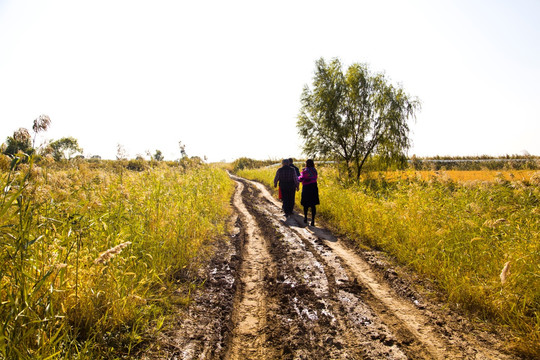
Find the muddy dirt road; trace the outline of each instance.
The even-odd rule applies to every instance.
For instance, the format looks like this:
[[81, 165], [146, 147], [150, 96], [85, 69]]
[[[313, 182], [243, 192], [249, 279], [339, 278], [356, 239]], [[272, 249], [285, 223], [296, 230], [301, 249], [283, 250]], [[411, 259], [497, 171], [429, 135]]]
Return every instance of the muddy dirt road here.
[[299, 214], [287, 219], [282, 215], [280, 202], [274, 199], [263, 185], [233, 176], [237, 184], [233, 202], [235, 213], [235, 228], [230, 244], [220, 244], [206, 274], [201, 274], [206, 280], [203, 291], [198, 292], [193, 303], [172, 330], [164, 333], [159, 341], [162, 345], [160, 351], [146, 357], [150, 359], [430, 359], [513, 359], [501, 348], [502, 341], [492, 334], [481, 330], [460, 316], [427, 301], [407, 287], [407, 282], [398, 276], [381, 255], [374, 252], [358, 253], [323, 228], [306, 226]]

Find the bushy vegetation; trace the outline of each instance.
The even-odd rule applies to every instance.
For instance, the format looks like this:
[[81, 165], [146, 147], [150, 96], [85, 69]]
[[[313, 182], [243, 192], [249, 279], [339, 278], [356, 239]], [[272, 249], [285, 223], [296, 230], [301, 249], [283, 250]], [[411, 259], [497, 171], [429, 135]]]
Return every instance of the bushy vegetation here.
[[257, 160], [249, 158], [243, 157], [238, 159], [237, 159], [232, 163], [233, 167], [233, 171], [237, 171], [245, 169], [253, 169], [271, 165], [274, 164], [280, 161], [272, 160]]
[[32, 128], [33, 138], [28, 129], [22, 127], [15, 131], [12, 136], [8, 136], [5, 143], [0, 145], [0, 153], [11, 157], [18, 156], [23, 161], [27, 160], [29, 155], [40, 156], [44, 156], [51, 155], [56, 161], [67, 160], [71, 159], [75, 154], [77, 158], [85, 158], [82, 154], [83, 149], [78, 145], [78, 140], [72, 137], [64, 137], [57, 140], [50, 140], [44, 144], [36, 147], [36, 139], [38, 134], [47, 131], [51, 124], [51, 120], [48, 115], [43, 114], [34, 119]]
[[[516, 339], [515, 346], [526, 355], [540, 357], [540, 172], [531, 171], [519, 181], [509, 173], [501, 173], [488, 181], [454, 181], [443, 172], [432, 172], [430, 176], [412, 171], [383, 173], [357, 185], [341, 186], [333, 169], [319, 169], [319, 184], [321, 203], [318, 213], [341, 233], [350, 237], [362, 245], [381, 249], [433, 280], [444, 292], [450, 302], [476, 315], [509, 326]], [[276, 169], [242, 170], [241, 175], [270, 185]]]
[[151, 162], [133, 172], [127, 169], [128, 163], [78, 160], [67, 163], [54, 162], [51, 157], [45, 157], [36, 165], [31, 158], [25, 164], [19, 159], [0, 155], [0, 319], [0, 359], [67, 358], [71, 359], [128, 358], [136, 353], [138, 345], [162, 327], [170, 304], [189, 302], [189, 284], [179, 283], [182, 273], [194, 266], [208, 244], [223, 233], [233, 186], [225, 171], [187, 160], [182, 163]]

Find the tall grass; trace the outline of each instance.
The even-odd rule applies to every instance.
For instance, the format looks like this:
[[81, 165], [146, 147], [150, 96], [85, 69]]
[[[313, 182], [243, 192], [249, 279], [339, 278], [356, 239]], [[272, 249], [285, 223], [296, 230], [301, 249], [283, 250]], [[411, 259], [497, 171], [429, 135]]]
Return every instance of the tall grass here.
[[[362, 186], [342, 187], [331, 170], [321, 168], [319, 185], [321, 201], [319, 213], [336, 228], [365, 245], [382, 249], [434, 280], [447, 295], [449, 301], [481, 317], [489, 318], [507, 326], [515, 336], [514, 344], [520, 351], [533, 357], [540, 357], [540, 173], [531, 174], [527, 180], [508, 181], [504, 173], [489, 181], [454, 181], [444, 173], [431, 173], [430, 177], [416, 173], [391, 174], [392, 180], [387, 180], [381, 172], [378, 178], [367, 179]], [[258, 180], [270, 185], [276, 169], [244, 170], [240, 175]]]
[[539, 173], [537, 170], [513, 170], [507, 171], [493, 170], [489, 170], [458, 170], [436, 171], [428, 171], [424, 170], [420, 171], [391, 171], [376, 173], [374, 173], [376, 178], [380, 178], [381, 177], [386, 180], [395, 180], [411, 178], [418, 178], [424, 180], [430, 180], [434, 178], [441, 177], [459, 182], [474, 181], [486, 181], [490, 182], [497, 181], [497, 179], [512, 181], [519, 181], [530, 182], [532, 177]]
[[[223, 233], [233, 186], [225, 171], [203, 165], [186, 169], [160, 164], [139, 173], [112, 166], [91, 169], [85, 161], [73, 166], [59, 167], [45, 161], [39, 165], [15, 163], [0, 173], [0, 219], [0, 358], [13, 359], [67, 358], [71, 359], [114, 358], [133, 355], [139, 344], [163, 324], [179, 272], [190, 266], [208, 243]], [[6, 158], [0, 159], [4, 167], [8, 166]]]

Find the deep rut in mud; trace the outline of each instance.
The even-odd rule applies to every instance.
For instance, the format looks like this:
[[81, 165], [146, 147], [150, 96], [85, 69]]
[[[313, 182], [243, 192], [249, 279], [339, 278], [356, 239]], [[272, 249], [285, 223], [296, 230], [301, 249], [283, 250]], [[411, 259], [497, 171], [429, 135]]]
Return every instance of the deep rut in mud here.
[[244, 185], [239, 182], [234, 198], [233, 203], [238, 212], [245, 231], [245, 241], [241, 255], [242, 263], [240, 274], [241, 284], [234, 307], [232, 319], [234, 326], [226, 358], [231, 359], [252, 359], [265, 357], [266, 333], [266, 316], [268, 309], [268, 297], [265, 284], [268, 279], [274, 277], [273, 264], [268, 251], [266, 241], [255, 219], [247, 209], [242, 198]]
[[295, 215], [286, 219], [280, 210], [281, 203], [273, 198], [265, 187], [258, 183], [232, 176], [237, 185], [233, 200], [236, 227], [230, 244], [222, 244], [207, 271], [208, 281], [176, 329], [165, 336], [168, 347], [159, 358], [180, 359], [513, 359], [500, 348], [502, 342], [493, 335], [475, 328], [462, 318], [457, 322], [452, 320], [453, 314], [440, 315], [434, 305], [423, 303], [413, 296], [402, 296], [394, 288], [392, 282], [384, 280], [365, 257], [348, 247], [325, 229], [304, 225], [302, 216]]

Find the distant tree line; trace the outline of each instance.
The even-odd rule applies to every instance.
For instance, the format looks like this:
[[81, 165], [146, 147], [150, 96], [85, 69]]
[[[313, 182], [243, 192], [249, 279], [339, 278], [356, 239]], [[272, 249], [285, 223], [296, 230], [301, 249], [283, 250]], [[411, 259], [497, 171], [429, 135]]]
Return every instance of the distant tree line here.
[[234, 160], [232, 164], [233, 168], [233, 171], [236, 171], [246, 169], [253, 169], [262, 167], [272, 165], [276, 163], [276, 160], [257, 160], [245, 157], [241, 157], [241, 158]]
[[138, 154], [135, 159], [128, 159], [128, 154], [122, 145], [118, 144], [116, 160], [104, 160], [98, 155], [93, 155], [86, 159], [82, 154], [83, 150], [74, 137], [65, 137], [55, 140], [49, 140], [37, 147], [36, 140], [38, 134], [45, 131], [50, 127], [51, 119], [46, 115], [41, 115], [33, 121], [32, 131], [25, 128], [19, 128], [0, 145], [0, 153], [6, 158], [0, 160], [0, 167], [7, 169], [14, 164], [27, 161], [32, 158], [34, 162], [39, 162], [47, 158], [51, 159], [58, 163], [67, 163], [67, 160], [84, 161], [91, 167], [113, 168], [121, 171], [125, 169], [133, 171], [143, 171], [156, 166], [174, 166], [186, 169], [203, 164], [207, 160], [196, 156], [188, 156], [185, 145], [179, 141], [179, 151], [180, 157], [174, 161], [166, 161], [162, 151], [157, 148], [153, 154], [148, 150], [146, 154], [149, 160]]
[[499, 157], [495, 157], [486, 155], [478, 156], [460, 157], [440, 156], [419, 158], [413, 155], [408, 162], [410, 167], [416, 170], [465, 170], [463, 171], [480, 170], [536, 170], [540, 169], [540, 156], [526, 155], [507, 155]]
[[[526, 155], [507, 155], [499, 157], [487, 156], [453, 157], [445, 156], [423, 157], [417, 157], [413, 156], [398, 164], [390, 165], [386, 164], [375, 157], [366, 162], [364, 166], [365, 171], [405, 170], [410, 169], [421, 171], [457, 170], [468, 171], [493, 170], [540, 170], [540, 156]], [[232, 166], [234, 171], [245, 169], [254, 169], [269, 166], [277, 166], [281, 165], [281, 161], [271, 160], [259, 160], [243, 157], [233, 161]], [[332, 160], [324, 159], [316, 159], [317, 166], [335, 166], [336, 162]]]

